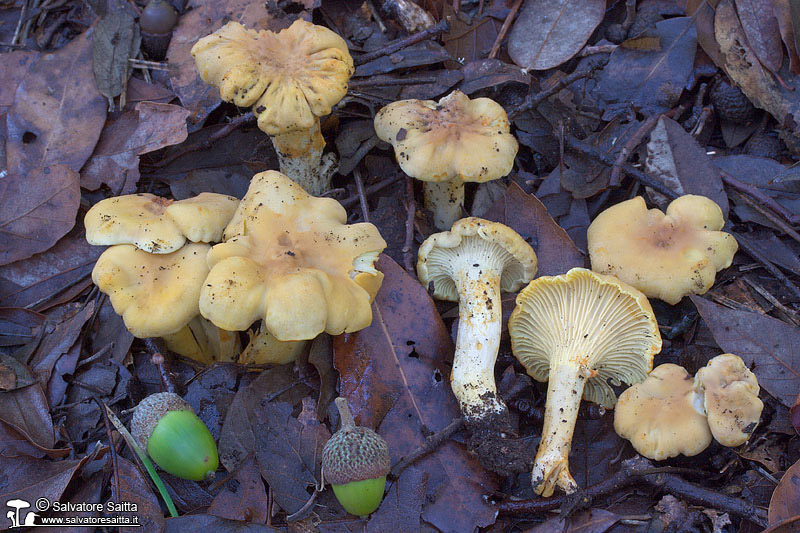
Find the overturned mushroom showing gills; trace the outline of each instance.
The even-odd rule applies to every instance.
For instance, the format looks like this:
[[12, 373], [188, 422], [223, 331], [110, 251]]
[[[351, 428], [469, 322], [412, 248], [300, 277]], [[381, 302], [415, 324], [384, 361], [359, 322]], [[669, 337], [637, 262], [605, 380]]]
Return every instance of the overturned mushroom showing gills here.
[[703, 395], [703, 405], [708, 418], [708, 424], [715, 439], [722, 445], [731, 447], [743, 444], [749, 439], [758, 424], [764, 403], [758, 398], [760, 388], [755, 376], [738, 356], [731, 354], [722, 354], [711, 359], [707, 365], [699, 370], [695, 377], [695, 386], [698, 393]]
[[215, 32], [199, 40], [191, 51], [203, 81], [219, 88], [222, 99], [242, 107], [251, 106], [261, 130], [271, 136], [279, 159], [281, 172], [293, 179], [312, 195], [319, 195], [328, 190], [335, 165], [332, 158], [323, 161], [322, 155], [325, 143], [321, 133], [319, 118], [329, 114], [333, 106], [341, 100], [347, 92], [348, 82], [354, 71], [353, 61], [342, 38], [329, 29], [298, 19], [290, 27], [279, 32], [249, 30], [236, 22], [230, 22]]
[[435, 298], [459, 302], [459, 325], [451, 378], [451, 387], [458, 401], [463, 415], [475, 438], [473, 448], [483, 446], [477, 450], [483, 464], [497, 471], [506, 471], [508, 462], [515, 459], [491, 449], [491, 437], [511, 431], [507, 408], [497, 394], [494, 376], [494, 368], [501, 337], [501, 292], [513, 292], [532, 279], [537, 271], [537, 258], [532, 248], [512, 229], [502, 224], [477, 218], [466, 218], [456, 222], [450, 231], [435, 234], [426, 239], [419, 250], [417, 269], [420, 281], [425, 285], [433, 283]]
[[93, 206], [87, 213], [84, 220], [88, 243], [95, 245], [132, 244], [140, 249], [153, 254], [168, 254], [180, 249], [187, 241], [208, 243], [220, 241], [223, 231], [237, 208], [239, 200], [233, 197], [214, 193], [202, 193], [192, 198], [176, 201], [146, 193], [141, 193], [104, 199]]
[[680, 455], [691, 456], [699, 454], [710, 445], [712, 437], [703, 408], [703, 396], [695, 391], [694, 380], [683, 367], [670, 363], [657, 366], [643, 382], [631, 386], [620, 395], [614, 411], [614, 429], [620, 436], [630, 441], [637, 452], [650, 459], [662, 460]]
[[646, 296], [658, 298], [673, 305], [689, 294], [703, 294], [712, 287], [717, 272], [731, 265], [738, 244], [733, 236], [721, 231], [724, 221], [722, 211], [716, 203], [704, 196], [684, 195], [670, 203], [665, 214], [656, 208], [648, 210], [641, 196], [612, 206], [598, 215], [587, 230], [588, 247], [593, 271], [614, 276], [643, 292]]
[[313, 198], [287, 177], [275, 171], [267, 171], [254, 176], [247, 192], [225, 232], [226, 242], [214, 246], [207, 257], [211, 269], [200, 294], [200, 312], [219, 327], [228, 330], [245, 330], [258, 319], [264, 319], [264, 328], [279, 341], [295, 341], [311, 339], [324, 331], [333, 335], [360, 330], [369, 325], [372, 319], [371, 303], [384, 277], [372, 265], [386, 245], [374, 225], [367, 223], [346, 225], [346, 210], [332, 198]]
[[610, 276], [604, 276], [582, 268], [574, 268], [564, 275], [540, 278], [530, 283], [517, 297], [517, 306], [508, 320], [513, 352], [534, 379], [549, 382], [542, 436], [532, 472], [532, 485], [537, 494], [550, 497], [558, 486], [568, 493], [575, 492], [577, 486], [569, 471], [568, 457], [581, 397], [611, 410], [617, 399], [611, 385], [632, 384], [643, 381], [652, 367], [653, 356], [660, 351], [662, 343], [655, 316], [647, 299], [642, 293]]
[[425, 182], [425, 206], [434, 213], [434, 223], [438, 229], [447, 230], [461, 215], [464, 198], [464, 183], [491, 181], [507, 175], [512, 169], [518, 146], [516, 139], [510, 133], [510, 127], [506, 112], [499, 104], [488, 98], [469, 99], [464, 93], [457, 90], [437, 102], [426, 100], [405, 100], [394, 102], [385, 107], [376, 115], [374, 125], [378, 138], [393, 145], [398, 164], [407, 175]]

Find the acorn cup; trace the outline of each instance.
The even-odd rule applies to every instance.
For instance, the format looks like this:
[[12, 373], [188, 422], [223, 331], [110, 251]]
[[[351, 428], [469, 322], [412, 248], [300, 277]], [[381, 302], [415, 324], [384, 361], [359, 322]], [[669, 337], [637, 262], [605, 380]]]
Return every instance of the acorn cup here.
[[336, 498], [348, 513], [359, 516], [366, 516], [377, 509], [383, 498], [387, 475], [390, 470], [390, 458], [386, 441], [374, 431], [366, 427], [356, 426], [346, 400], [340, 397], [335, 400], [341, 419], [341, 427], [325, 444], [322, 456], [322, 471], [324, 480], [331, 484]]
[[193, 408], [178, 395], [170, 392], [151, 394], [141, 401], [135, 409], [131, 424], [131, 433], [156, 464], [165, 471], [179, 478], [200, 481], [213, 477], [218, 465], [218, 454], [214, 440], [207, 427], [195, 414]]

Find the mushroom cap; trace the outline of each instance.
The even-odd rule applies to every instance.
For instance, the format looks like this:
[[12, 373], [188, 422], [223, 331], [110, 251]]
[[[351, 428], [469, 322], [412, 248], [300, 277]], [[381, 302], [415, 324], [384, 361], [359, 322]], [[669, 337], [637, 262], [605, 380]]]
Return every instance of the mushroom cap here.
[[207, 258], [211, 270], [200, 294], [200, 312], [220, 328], [234, 331], [247, 329], [256, 319], [262, 319], [269, 332], [281, 341], [310, 339], [325, 331], [333, 335], [364, 329], [372, 320], [371, 302], [382, 281], [382, 274], [372, 265], [386, 245], [375, 226], [368, 223], [346, 225], [346, 210], [334, 199], [309, 196], [301, 187], [279, 172], [269, 171], [254, 175], [247, 193], [225, 232], [227, 241], [213, 247]]
[[620, 395], [615, 408], [614, 423], [615, 431], [622, 437], [630, 441], [638, 453], [650, 459], [661, 460], [679, 455], [694, 456], [706, 449], [711, 442], [712, 437], [706, 417], [702, 412], [702, 397], [695, 392], [693, 379], [683, 367], [670, 363], [657, 366], [643, 382], [633, 385]]
[[193, 242], [215, 242], [221, 239], [223, 230], [237, 208], [239, 200], [233, 197], [214, 193], [202, 193], [195, 197], [179, 201], [172, 200], [145, 193], [108, 198], [99, 202], [88, 211], [84, 219], [87, 241], [94, 245], [132, 244], [143, 250], [155, 254], [171, 253], [182, 247], [187, 239]]
[[612, 409], [617, 397], [608, 382], [619, 385], [623, 382], [630, 384], [641, 382], [652, 368], [653, 355], [660, 351], [662, 343], [655, 316], [647, 299], [641, 292], [611, 276], [602, 275], [583, 268], [573, 268], [564, 275], [541, 277], [532, 282], [517, 295], [516, 306], [508, 321], [513, 353], [533, 378], [539, 381], [547, 381], [551, 364], [557, 358], [562, 363], [580, 365], [590, 376], [585, 385], [582, 398]]
[[518, 146], [516, 139], [510, 133], [509, 122], [504, 108], [489, 98], [479, 98], [471, 100], [461, 91], [456, 90], [439, 101], [411, 99], [394, 102], [383, 108], [375, 117], [374, 127], [379, 138], [393, 145], [399, 165], [407, 175], [425, 181], [445, 181], [458, 179], [467, 182], [483, 182], [497, 179], [507, 175], [512, 169]]
[[695, 386], [698, 393], [703, 394], [705, 398], [704, 405], [710, 428], [715, 440], [726, 447], [739, 446], [747, 441], [759, 422], [764, 403], [758, 397], [760, 389], [756, 377], [738, 356], [727, 353], [712, 358], [707, 365], [698, 371], [695, 377]]
[[433, 281], [435, 298], [458, 302], [459, 296], [455, 281], [459, 267], [479, 265], [494, 268], [501, 273], [500, 286], [502, 292], [514, 292], [534, 277], [537, 270], [537, 256], [529, 244], [516, 232], [503, 224], [474, 217], [458, 220], [449, 231], [432, 234], [421, 246], [418, 253], [417, 271], [421, 282], [426, 286]]
[[99, 257], [92, 273], [93, 281], [103, 293], [107, 294], [116, 313], [122, 316], [128, 330], [137, 338], [160, 337], [177, 332], [199, 313], [198, 303], [201, 287], [209, 271], [206, 258], [211, 246], [204, 244], [187, 244], [175, 252], [167, 254], [150, 254], [131, 245], [123, 244], [110, 247]]
[[236, 22], [230, 22], [215, 32], [199, 40], [191, 50], [202, 79], [206, 82], [219, 88], [222, 99], [242, 107], [252, 106], [260, 129], [271, 136], [311, 128], [319, 117], [329, 114], [333, 106], [343, 98], [347, 91], [348, 81], [354, 72], [353, 62], [344, 39], [327, 28], [298, 19], [290, 27], [279, 32], [249, 30]]
[[716, 203], [703, 196], [685, 195], [670, 203], [665, 214], [657, 209], [647, 210], [643, 197], [637, 197], [608, 208], [595, 218], [587, 230], [588, 246], [593, 270], [614, 276], [642, 291], [646, 296], [658, 298], [674, 305], [688, 294], [704, 294], [713, 284], [716, 272], [730, 266], [739, 244], [732, 235], [719, 231], [724, 225], [722, 211]]

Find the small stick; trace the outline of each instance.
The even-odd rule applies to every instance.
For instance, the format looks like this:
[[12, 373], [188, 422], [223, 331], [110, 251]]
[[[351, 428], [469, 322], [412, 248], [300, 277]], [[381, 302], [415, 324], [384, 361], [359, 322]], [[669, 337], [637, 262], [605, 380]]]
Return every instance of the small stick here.
[[493, 59], [496, 57], [509, 29], [511, 24], [515, 18], [523, 0], [517, 0], [512, 6], [499, 31], [488, 56], [489, 59]]
[[366, 195], [360, 171], [358, 168], [353, 168], [353, 175], [356, 185], [362, 213], [362, 217], [364, 222], [369, 222], [369, 213]]
[[587, 45], [579, 52], [578, 57], [586, 57], [592, 55], [604, 53], [612, 53], [620, 46], [615, 44], [606, 44], [604, 45]]
[[[365, 193], [367, 197], [369, 197], [390, 185], [394, 183], [398, 180], [398, 176], [393, 176], [395, 177], [388, 178], [366, 188]], [[356, 195], [341, 200], [340, 203], [344, 208], [349, 208], [356, 204], [361, 199]]]
[[426, 438], [426, 443], [398, 462], [391, 470], [391, 474], [394, 479], [399, 478], [400, 474], [409, 466], [418, 460], [432, 452], [452, 436], [463, 428], [465, 423], [463, 418], [458, 418], [441, 430]]
[[601, 62], [584, 71], [575, 72], [562, 78], [552, 87], [546, 90], [540, 92], [535, 95], [529, 94], [525, 102], [508, 113], [509, 120], [513, 120], [522, 113], [530, 109], [534, 109], [543, 101], [576, 81], [591, 76], [595, 70], [603, 66], [606, 62]]
[[366, 0], [367, 7], [370, 14], [376, 22], [378, 26], [381, 33], [386, 33], [387, 28], [380, 15], [376, 8], [371, 0]]
[[647, 118], [626, 142], [618, 154], [613, 164], [609, 181], [609, 187], [618, 187], [621, 182], [621, 175], [622, 165], [626, 163], [631, 153], [640, 143], [661, 118], [662, 114], [654, 114]]
[[800, 243], [800, 235], [797, 231], [767, 208], [757, 203], [747, 195], [742, 193], [737, 194], [746, 204], [769, 220], [781, 229], [785, 234], [799, 243]]
[[437, 80], [433, 77], [407, 77], [403, 78], [395, 77], [377, 77], [356, 79], [349, 83], [349, 89], [359, 89], [363, 87], [380, 87], [403, 86], [408, 86], [437, 83]]
[[414, 224], [416, 213], [416, 206], [414, 196], [414, 190], [413, 179], [410, 177], [406, 177], [406, 195], [407, 217], [405, 225], [405, 238], [404, 245], [402, 249], [404, 261], [404, 266], [408, 274], [415, 275], [413, 255], [411, 251], [413, 245], [415, 228]]
[[354, 58], [354, 64], [357, 66], [367, 63], [375, 59], [389, 55], [407, 47], [432, 37], [442, 32], [449, 32], [449, 19], [445, 17], [436, 25], [404, 38], [396, 40], [379, 49]]
[[[737, 240], [739, 247], [754, 259], [758, 261], [763, 267], [793, 293], [796, 298], [800, 298], [800, 290], [774, 265], [757, 250], [740, 237]], [[736, 238], [737, 234], [730, 228], [730, 224], [726, 224], [726, 232], [733, 234]]]
[[151, 353], [151, 362], [158, 368], [162, 384], [165, 391], [177, 394], [179, 389], [175, 381], [174, 374], [169, 370], [169, 365], [163, 353], [165, 350], [158, 345], [162, 343], [161, 339], [149, 338], [145, 338], [143, 341], [147, 350]]
[[747, 195], [760, 202], [780, 216], [788, 223], [794, 225], [800, 224], [800, 215], [793, 214], [787, 210], [780, 204], [764, 193], [757, 187], [739, 180], [727, 172], [720, 170], [720, 172], [723, 182], [734, 189]]
[[107, 407], [96, 395], [92, 395], [92, 399], [97, 405], [101, 412], [106, 430], [106, 435], [109, 440], [109, 445], [113, 471], [113, 481], [112, 500], [118, 502], [121, 494], [119, 483], [119, 472], [117, 456], [115, 445], [112, 434], [111, 425], [107, 412]]

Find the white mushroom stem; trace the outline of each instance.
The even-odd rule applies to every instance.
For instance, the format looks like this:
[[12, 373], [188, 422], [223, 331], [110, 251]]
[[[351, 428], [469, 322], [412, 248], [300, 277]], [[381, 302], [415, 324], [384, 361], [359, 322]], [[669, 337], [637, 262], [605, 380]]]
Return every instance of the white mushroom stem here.
[[277, 154], [281, 173], [287, 176], [300, 185], [307, 192], [313, 196], [319, 196], [330, 189], [330, 181], [336, 168], [335, 161], [332, 154], [323, 158], [323, 153], [325, 142], [321, 132], [319, 119], [316, 119], [314, 126], [306, 130], [299, 130], [272, 136], [272, 141]]
[[459, 296], [459, 324], [451, 380], [452, 390], [459, 402], [462, 413], [467, 422], [473, 422], [490, 419], [494, 415], [505, 411], [506, 407], [497, 395], [494, 373], [494, 369], [501, 336], [501, 311], [500, 272], [484, 264], [480, 266], [476, 262], [469, 266], [458, 270], [455, 281]]
[[533, 488], [536, 494], [546, 497], [552, 496], [555, 487], [559, 487], [567, 493], [572, 493], [577, 489], [577, 485], [569, 471], [568, 460], [574, 429], [586, 381], [594, 372], [578, 364], [554, 357], [549, 370], [548, 389], [541, 441], [536, 456], [531, 479]]
[[459, 179], [437, 182], [427, 181], [424, 182], [424, 199], [425, 207], [433, 213], [435, 227], [441, 230], [449, 230], [455, 221], [461, 218], [465, 195], [465, 190], [464, 183]]

